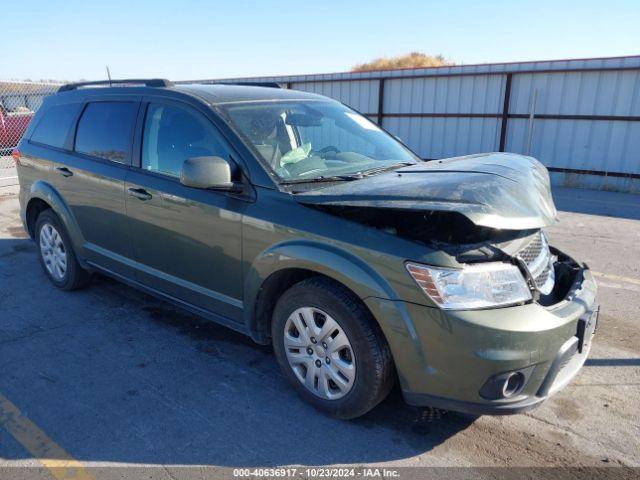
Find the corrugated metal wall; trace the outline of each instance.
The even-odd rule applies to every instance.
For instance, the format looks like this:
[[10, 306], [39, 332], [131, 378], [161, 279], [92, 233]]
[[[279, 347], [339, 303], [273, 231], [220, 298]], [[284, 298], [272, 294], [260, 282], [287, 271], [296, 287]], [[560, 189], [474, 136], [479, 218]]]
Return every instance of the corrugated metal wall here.
[[[614, 58], [461, 66], [372, 72], [229, 79], [222, 81], [254, 81], [277, 82], [286, 87], [318, 93], [337, 99], [376, 120], [391, 133], [398, 136], [421, 157], [431, 159], [489, 151], [528, 152], [542, 161], [551, 170], [554, 183], [581, 187], [640, 192], [640, 56]], [[529, 118], [535, 103], [534, 120]]]

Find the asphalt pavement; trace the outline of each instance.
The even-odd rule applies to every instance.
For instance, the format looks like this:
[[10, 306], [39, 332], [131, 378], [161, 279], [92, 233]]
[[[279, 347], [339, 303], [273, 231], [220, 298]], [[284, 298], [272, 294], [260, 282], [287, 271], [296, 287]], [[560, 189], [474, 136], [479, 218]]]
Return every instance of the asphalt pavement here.
[[302, 402], [287, 385], [269, 348], [255, 345], [248, 338], [198, 318], [106, 278], [96, 277], [88, 288], [67, 294], [52, 287], [39, 267], [34, 243], [27, 239], [18, 218], [17, 186], [0, 187], [0, 466], [20, 475], [26, 465], [42, 468], [27, 470], [32, 475], [62, 477], [69, 468], [90, 478], [97, 467], [128, 466], [128, 477], [176, 478], [183, 466], [235, 467], [348, 465], [419, 466], [640, 466], [640, 196], [556, 188], [555, 199], [560, 211], [560, 223], [549, 229], [551, 243], [592, 267], [600, 287], [601, 317], [591, 354], [584, 368], [568, 387], [533, 412], [507, 417], [482, 417], [473, 421], [446, 411], [405, 406], [398, 391], [367, 415], [354, 421], [339, 421], [324, 416]]

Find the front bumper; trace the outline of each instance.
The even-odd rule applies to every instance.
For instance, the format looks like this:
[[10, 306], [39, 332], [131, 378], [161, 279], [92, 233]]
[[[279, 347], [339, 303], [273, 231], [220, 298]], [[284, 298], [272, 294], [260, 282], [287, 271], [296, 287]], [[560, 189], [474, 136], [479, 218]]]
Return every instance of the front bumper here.
[[[367, 304], [380, 323], [391, 348], [405, 399], [409, 404], [421, 406], [425, 405], [475, 414], [509, 414], [530, 410], [567, 384], [575, 376], [586, 360], [597, 321], [596, 284], [590, 271], [584, 266], [576, 276], [576, 280], [564, 299], [549, 308], [536, 303], [498, 309], [467, 311], [448, 311], [405, 302], [368, 298]], [[479, 394], [487, 380], [498, 373], [523, 370], [527, 372], [525, 385], [513, 397], [488, 400]]]

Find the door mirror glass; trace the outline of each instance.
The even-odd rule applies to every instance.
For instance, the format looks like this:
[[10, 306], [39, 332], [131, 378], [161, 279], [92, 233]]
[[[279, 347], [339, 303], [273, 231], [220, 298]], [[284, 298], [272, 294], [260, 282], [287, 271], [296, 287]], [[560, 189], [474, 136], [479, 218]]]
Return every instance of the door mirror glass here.
[[235, 186], [232, 181], [230, 163], [226, 160], [217, 156], [191, 157], [184, 161], [180, 175], [180, 180], [183, 185], [194, 188], [222, 190], [233, 190]]

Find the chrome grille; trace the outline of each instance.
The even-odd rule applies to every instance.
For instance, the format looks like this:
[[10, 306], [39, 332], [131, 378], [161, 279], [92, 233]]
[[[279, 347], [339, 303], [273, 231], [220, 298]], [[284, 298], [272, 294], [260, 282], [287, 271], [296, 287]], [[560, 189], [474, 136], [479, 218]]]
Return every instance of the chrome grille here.
[[538, 258], [542, 252], [543, 248], [542, 234], [539, 231], [535, 236], [531, 242], [523, 249], [518, 252], [518, 257], [528, 265]]
[[550, 293], [553, 288], [555, 280], [552, 257], [547, 241], [542, 232], [538, 232], [527, 246], [517, 253], [517, 257], [525, 263], [531, 274], [538, 289], [544, 294]]
[[[535, 281], [537, 287], [541, 289], [543, 288], [550, 276], [552, 269], [550, 264], [548, 264], [546, 268], [536, 277], [534, 277], [534, 281]], [[553, 288], [553, 285], [550, 287]]]

